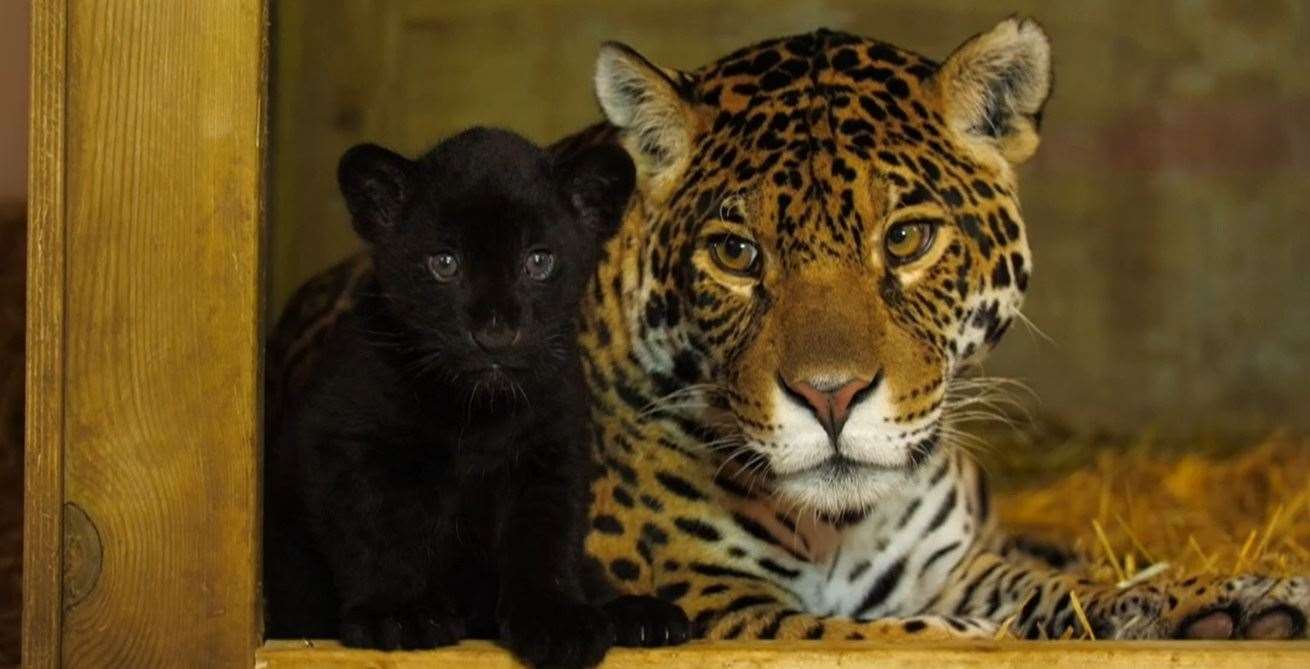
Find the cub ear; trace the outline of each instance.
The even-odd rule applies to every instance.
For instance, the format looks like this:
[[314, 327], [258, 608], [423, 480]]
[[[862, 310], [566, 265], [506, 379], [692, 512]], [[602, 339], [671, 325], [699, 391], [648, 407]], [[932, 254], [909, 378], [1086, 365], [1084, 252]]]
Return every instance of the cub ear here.
[[338, 168], [339, 186], [352, 217], [353, 226], [359, 236], [370, 242], [375, 242], [398, 226], [406, 201], [412, 190], [411, 176], [414, 166], [413, 162], [385, 148], [372, 144], [360, 144], [349, 149], [341, 158]]
[[635, 184], [636, 173], [633, 161], [625, 150], [617, 145], [607, 144], [589, 148], [569, 159], [561, 167], [561, 185], [568, 202], [585, 227], [590, 230], [601, 240], [607, 239], [618, 230]]
[[969, 39], [948, 57], [936, 76], [940, 86], [948, 124], [958, 137], [980, 148], [995, 150], [1011, 164], [1019, 164], [1030, 158], [1037, 149], [1042, 110], [1051, 92], [1052, 82], [1050, 42], [1043, 28], [1032, 19], [1011, 17], [996, 25], [992, 30]]
[[628, 46], [615, 42], [607, 42], [602, 45], [596, 65], [595, 84], [598, 101], [609, 121], [623, 131], [623, 143], [633, 156], [642, 190], [655, 199], [662, 199], [685, 169], [691, 154], [693, 140], [700, 130], [699, 118], [683, 92], [689, 87], [690, 75], [657, 67]]

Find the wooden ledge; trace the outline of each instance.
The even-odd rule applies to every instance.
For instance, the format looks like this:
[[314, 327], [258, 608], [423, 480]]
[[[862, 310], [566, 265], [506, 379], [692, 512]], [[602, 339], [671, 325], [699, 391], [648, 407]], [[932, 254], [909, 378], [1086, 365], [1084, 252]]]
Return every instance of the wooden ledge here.
[[[743, 668], [760, 669], [854, 668], [859, 667], [934, 669], [941, 667], [1039, 667], [1043, 669], [1095, 667], [1099, 669], [1153, 667], [1239, 668], [1244, 667], [1310, 667], [1310, 642], [1083, 642], [1079, 641], [918, 643], [836, 642], [742, 642], [693, 642], [681, 647], [652, 650], [614, 648], [603, 663], [604, 668], [689, 667], [695, 669]], [[334, 641], [268, 641], [256, 654], [256, 669], [367, 667], [376, 669], [463, 668], [511, 669], [521, 667], [507, 652], [486, 641], [470, 641], [451, 648], [421, 652], [386, 652], [345, 649]]]

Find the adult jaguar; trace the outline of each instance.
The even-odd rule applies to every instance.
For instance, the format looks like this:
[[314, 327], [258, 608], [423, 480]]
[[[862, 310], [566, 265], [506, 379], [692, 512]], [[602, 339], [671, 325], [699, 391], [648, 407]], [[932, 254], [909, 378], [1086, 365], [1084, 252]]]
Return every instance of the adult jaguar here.
[[[992, 348], [1016, 317], [1032, 266], [1012, 168], [1036, 151], [1042, 109], [1051, 89], [1050, 43], [1038, 23], [1014, 17], [967, 41], [940, 64], [886, 43], [826, 30], [763, 42], [690, 73], [659, 68], [621, 44], [603, 46], [596, 69], [597, 94], [608, 121], [556, 145], [561, 155], [596, 141], [620, 141], [639, 165], [639, 187], [619, 235], [608, 246], [584, 308], [582, 336], [595, 403], [597, 459], [589, 550], [621, 591], [657, 594], [685, 608], [703, 637], [811, 638], [992, 635], [1003, 620], [1018, 635], [1058, 637], [1079, 627], [1080, 605], [1098, 638], [1229, 637], [1280, 638], [1304, 636], [1310, 589], [1305, 579], [1218, 578], [1118, 588], [1080, 580], [1005, 537], [994, 522], [984, 476], [952, 440], [960, 370]], [[316, 338], [369, 282], [367, 266], [346, 262], [301, 291], [284, 317], [270, 349], [270, 396], [291, 394], [312, 360]]]

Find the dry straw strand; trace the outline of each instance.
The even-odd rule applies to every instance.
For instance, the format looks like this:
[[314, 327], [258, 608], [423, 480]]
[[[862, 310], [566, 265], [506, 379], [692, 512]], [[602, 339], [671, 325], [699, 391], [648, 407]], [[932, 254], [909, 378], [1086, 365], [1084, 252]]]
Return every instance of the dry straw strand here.
[[1089, 621], [1084, 609], [1076, 592], [1070, 591], [1071, 601], [1073, 607], [1076, 615], [1080, 623], [1083, 627], [1086, 637], [1092, 640], [1096, 640], [1095, 634]]

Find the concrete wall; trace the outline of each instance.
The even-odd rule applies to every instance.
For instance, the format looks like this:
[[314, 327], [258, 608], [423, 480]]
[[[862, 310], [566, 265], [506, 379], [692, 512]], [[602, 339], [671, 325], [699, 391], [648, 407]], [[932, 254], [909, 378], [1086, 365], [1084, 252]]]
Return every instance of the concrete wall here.
[[1305, 275], [1310, 245], [1310, 6], [1299, 0], [1120, 0], [1059, 2], [946, 0], [654, 1], [616, 3], [587, 0], [535, 3], [501, 1], [428, 3], [415, 0], [286, 0], [278, 3], [274, 160], [274, 307], [302, 280], [354, 245], [331, 177], [336, 157], [363, 137], [413, 152], [471, 123], [507, 125], [545, 142], [598, 118], [589, 83], [596, 45], [603, 39], [625, 40], [661, 64], [691, 68], [757, 39], [827, 26], [880, 37], [940, 59], [961, 41], [1016, 10], [1044, 22], [1054, 42], [1057, 80], [1039, 156], [1022, 170], [1022, 197], [1037, 263], [1026, 313], [1051, 341], [1014, 329], [986, 371], [1027, 380], [1041, 398], [1040, 414], [1074, 426], [1132, 432], [1151, 426], [1167, 434], [1259, 432], [1278, 425], [1310, 426], [1310, 284]]

